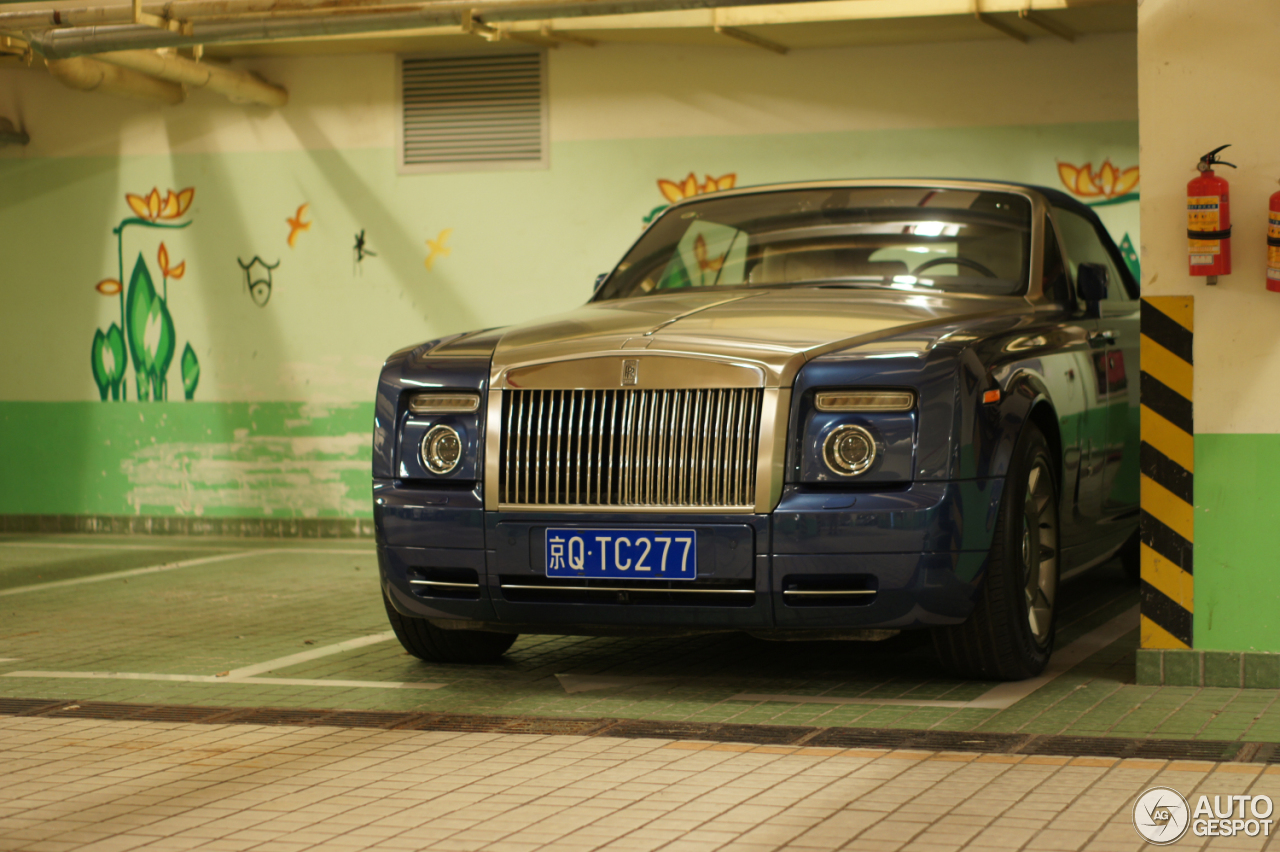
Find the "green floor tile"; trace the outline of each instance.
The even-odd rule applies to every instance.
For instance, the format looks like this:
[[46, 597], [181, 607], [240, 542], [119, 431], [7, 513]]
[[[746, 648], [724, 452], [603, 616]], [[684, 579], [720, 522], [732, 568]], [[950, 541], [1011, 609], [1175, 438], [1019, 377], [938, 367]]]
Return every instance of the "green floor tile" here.
[[[0, 601], [0, 696], [144, 703], [373, 709], [812, 726], [844, 726], [1214, 738], [1280, 741], [1280, 710], [1271, 691], [1135, 686], [1136, 630], [1004, 710], [850, 703], [849, 699], [969, 702], [996, 684], [949, 678], [936, 663], [926, 634], [907, 635], [882, 643], [777, 643], [730, 634], [674, 639], [525, 636], [494, 666], [429, 665], [405, 653], [394, 639], [277, 667], [261, 676], [299, 680], [445, 684], [444, 689], [424, 690], [237, 683], [4, 676], [17, 671], [63, 673], [104, 672], [209, 676], [389, 631], [379, 598], [374, 550], [368, 541], [273, 542], [217, 539], [0, 536], [0, 591], [66, 580], [92, 580], [58, 587], [57, 593], [18, 592]], [[1059, 648], [1134, 607], [1137, 592], [1106, 565], [1086, 582], [1066, 584], [1060, 596]], [[1280, 656], [1245, 655], [1244, 676], [1257, 684], [1280, 678]], [[556, 676], [636, 678], [636, 682], [568, 694]], [[149, 573], [120, 573], [218, 556], [228, 559]], [[778, 701], [736, 700], [739, 694], [784, 696]]]

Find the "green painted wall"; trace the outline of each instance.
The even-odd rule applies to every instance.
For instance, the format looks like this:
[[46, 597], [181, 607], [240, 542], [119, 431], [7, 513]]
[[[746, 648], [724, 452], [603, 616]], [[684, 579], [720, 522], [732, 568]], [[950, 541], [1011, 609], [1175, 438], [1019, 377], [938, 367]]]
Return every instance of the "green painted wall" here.
[[1274, 501], [1269, 499], [1280, 476], [1280, 434], [1197, 434], [1195, 440], [1195, 536], [1194, 637], [1196, 650], [1280, 651], [1280, 584], [1276, 580], [1280, 548], [1280, 525], [1276, 522]]
[[[383, 357], [398, 347], [448, 333], [512, 323], [574, 306], [587, 298], [595, 275], [609, 268], [640, 232], [644, 216], [664, 202], [656, 181], [734, 174], [738, 186], [776, 181], [865, 176], [987, 177], [1061, 186], [1058, 163], [1129, 166], [1138, 160], [1136, 121], [1042, 125], [560, 142], [552, 145], [550, 170], [398, 176], [392, 149], [0, 159], [0, 229], [6, 244], [4, 306], [0, 314], [0, 482], [0, 513], [368, 516], [368, 441], [374, 385]], [[125, 379], [130, 402], [100, 402], [90, 363], [94, 334], [120, 322], [120, 298], [94, 290], [101, 280], [120, 276], [114, 227], [132, 215], [125, 194], [146, 195], [151, 189], [196, 190], [182, 230], [127, 226], [120, 244], [125, 286], [139, 256], [162, 291], [157, 252], [163, 240], [172, 266], [185, 261], [183, 277], [166, 282], [175, 354], [168, 373], [169, 403], [137, 403], [132, 364]], [[270, 301], [255, 304], [240, 265], [256, 256], [274, 265]], [[1118, 239], [1126, 234], [1139, 243], [1136, 202], [1097, 208]], [[183, 402], [180, 356], [188, 343], [200, 364], [193, 402]], [[305, 203], [309, 226], [290, 248], [286, 221]], [[362, 229], [374, 256], [356, 263], [353, 236]], [[447, 229], [447, 248], [427, 268], [428, 244]], [[157, 331], [141, 317], [139, 337]]]
[[373, 404], [159, 402], [114, 404], [95, 402], [6, 402], [0, 405], [0, 474], [0, 514], [85, 514], [196, 515], [226, 517], [368, 517], [371, 505], [369, 445], [373, 419]]

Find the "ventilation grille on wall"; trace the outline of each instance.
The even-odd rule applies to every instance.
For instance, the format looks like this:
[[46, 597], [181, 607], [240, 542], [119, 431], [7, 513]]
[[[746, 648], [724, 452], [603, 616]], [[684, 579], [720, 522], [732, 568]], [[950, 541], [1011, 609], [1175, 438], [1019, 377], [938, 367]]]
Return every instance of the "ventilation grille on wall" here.
[[401, 168], [405, 171], [477, 170], [545, 167], [547, 154], [544, 56], [541, 52], [539, 53], [406, 57], [401, 59]]

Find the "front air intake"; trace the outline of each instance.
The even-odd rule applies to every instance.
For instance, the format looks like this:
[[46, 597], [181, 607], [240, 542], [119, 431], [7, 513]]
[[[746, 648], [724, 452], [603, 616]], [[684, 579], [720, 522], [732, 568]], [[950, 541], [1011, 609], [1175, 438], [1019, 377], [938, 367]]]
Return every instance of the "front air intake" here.
[[566, 507], [715, 508], [748, 509], [754, 505], [762, 391], [758, 389], [704, 389], [670, 390], [627, 389], [623, 390], [504, 390], [503, 400], [499, 495], [504, 508]]

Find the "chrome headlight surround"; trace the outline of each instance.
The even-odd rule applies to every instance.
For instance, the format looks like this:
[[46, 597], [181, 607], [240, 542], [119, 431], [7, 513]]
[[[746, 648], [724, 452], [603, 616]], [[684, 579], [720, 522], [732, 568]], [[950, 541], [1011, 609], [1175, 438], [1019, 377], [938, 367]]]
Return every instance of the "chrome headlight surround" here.
[[874, 463], [878, 454], [876, 440], [867, 429], [857, 425], [846, 424], [837, 427], [829, 433], [823, 443], [822, 456], [829, 470], [842, 477], [854, 477], [866, 472]]
[[910, 390], [855, 389], [838, 391], [820, 391], [815, 396], [815, 408], [822, 412], [907, 412], [915, 407], [915, 392]]
[[448, 425], [438, 424], [429, 429], [421, 440], [419, 451], [420, 460], [427, 470], [437, 475], [445, 475], [451, 473], [461, 462], [463, 454], [463, 441], [457, 430]]
[[430, 392], [413, 394], [408, 401], [408, 410], [414, 414], [463, 413], [469, 413], [477, 410], [480, 402], [480, 396], [476, 393], [465, 393]]

